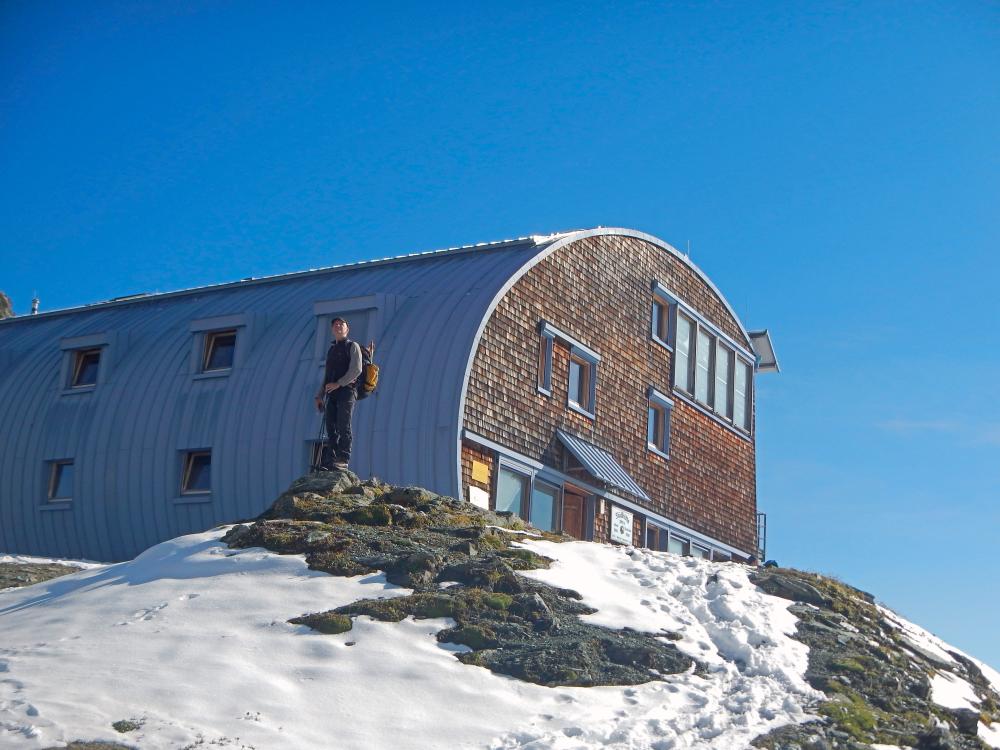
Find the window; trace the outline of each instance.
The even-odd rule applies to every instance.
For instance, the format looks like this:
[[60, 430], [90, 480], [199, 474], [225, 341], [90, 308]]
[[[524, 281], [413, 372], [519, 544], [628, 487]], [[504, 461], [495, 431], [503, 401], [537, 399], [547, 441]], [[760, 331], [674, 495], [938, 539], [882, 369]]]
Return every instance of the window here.
[[[654, 325], [666, 310], [668, 316], [666, 345], [673, 346], [673, 366], [672, 381], [674, 389], [695, 400], [698, 405], [745, 433], [749, 433], [751, 428], [753, 355], [691, 310], [660, 285], [654, 282]], [[669, 324], [672, 317], [673, 331]]]
[[668, 533], [666, 529], [657, 526], [651, 523], [647, 522], [646, 529], [646, 548], [659, 551], [667, 551]]
[[[552, 359], [551, 348], [551, 340], [558, 339], [569, 347], [570, 353], [568, 372], [568, 383], [567, 406], [572, 409], [594, 420], [595, 414], [597, 367], [600, 357], [597, 353], [578, 341], [555, 328], [546, 321], [539, 321], [539, 332], [543, 343], [546, 338], [550, 339], [548, 346], [547, 360], [543, 363], [543, 350], [539, 351], [540, 385], [546, 371], [550, 372]], [[551, 381], [547, 384], [551, 389]]]
[[206, 332], [205, 337], [204, 353], [202, 371], [207, 372], [231, 369], [233, 365], [237, 334], [235, 330]]
[[498, 472], [497, 487], [497, 494], [495, 508], [497, 512], [507, 511], [521, 516], [525, 505], [529, 478], [524, 475], [502, 466]]
[[211, 451], [193, 451], [187, 453], [185, 459], [181, 490], [181, 494], [206, 494], [211, 492]]
[[554, 339], [551, 333], [541, 332], [539, 338], [538, 371], [538, 378], [537, 385], [538, 391], [546, 395], [551, 396], [551, 378], [553, 347]]
[[74, 352], [73, 361], [73, 370], [70, 387], [77, 388], [95, 386], [97, 382], [101, 352], [100, 348], [78, 350]]
[[62, 460], [51, 463], [48, 496], [49, 501], [67, 501], [72, 499], [73, 493], [73, 485], [74, 465], [72, 460]]
[[532, 490], [529, 521], [536, 528], [547, 531], [557, 531], [558, 527], [560, 487], [536, 480]]
[[734, 382], [733, 423], [745, 431], [750, 432], [750, 419], [752, 411], [750, 407], [750, 395], [748, 385], [751, 381], [752, 373], [749, 365], [739, 359], [736, 366]]
[[698, 558], [709, 560], [711, 559], [711, 552], [708, 548], [695, 544], [691, 545], [691, 555]]
[[667, 551], [675, 554], [686, 555], [690, 555], [690, 546], [687, 539], [670, 534], [668, 542]]
[[664, 457], [668, 457], [669, 451], [670, 421], [673, 403], [671, 399], [651, 388], [648, 396], [647, 445], [648, 449]]
[[678, 311], [676, 326], [676, 342], [674, 358], [674, 386], [690, 393], [693, 392], [690, 354], [693, 350], [692, 336], [695, 329], [693, 321], [682, 313]]
[[589, 389], [590, 370], [589, 363], [580, 358], [571, 356], [569, 363], [569, 398], [570, 402], [592, 412], [592, 406], [589, 399]]
[[669, 332], [669, 308], [666, 303], [658, 299], [654, 299], [652, 307], [652, 327], [651, 334], [654, 339], [664, 345], [669, 346], [668, 340]]
[[716, 357], [714, 399], [714, 409], [719, 415], [728, 419], [732, 418], [730, 407], [730, 385], [734, 352], [720, 341], [717, 342]]

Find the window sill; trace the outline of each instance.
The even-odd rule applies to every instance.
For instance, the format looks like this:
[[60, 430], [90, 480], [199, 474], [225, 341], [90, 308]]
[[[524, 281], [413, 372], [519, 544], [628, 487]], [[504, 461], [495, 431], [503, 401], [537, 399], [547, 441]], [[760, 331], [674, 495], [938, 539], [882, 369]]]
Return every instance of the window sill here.
[[650, 339], [671, 353], [675, 352], [673, 346], [658, 337], [654, 335], [651, 335]]
[[87, 386], [83, 386], [64, 388], [61, 395], [72, 395], [86, 393], [93, 393], [96, 389], [96, 385], [89, 385]]
[[683, 401], [696, 409], [703, 414], [707, 416], [717, 423], [748, 442], [753, 442], [752, 435], [730, 423], [683, 391], [676, 389], [672, 392]]
[[661, 450], [653, 444], [647, 442], [647, 447], [648, 451], [665, 459], [669, 460], [669, 454]]
[[39, 511], [43, 512], [60, 511], [71, 510], [73, 506], [71, 498], [66, 500], [56, 500], [43, 503], [38, 506]]
[[172, 499], [172, 504], [177, 505], [206, 504], [213, 502], [212, 493], [193, 493], [180, 496]]
[[595, 413], [586, 410], [575, 402], [570, 401], [567, 405], [569, 409], [570, 409], [592, 420], [596, 419]]
[[192, 377], [193, 380], [211, 379], [215, 378], [226, 377], [230, 375], [232, 371], [231, 369], [225, 369], [223, 370], [216, 370], [196, 373]]
[[540, 386], [536, 386], [536, 392], [541, 395], [548, 397], [552, 397], [552, 393], [551, 389], [547, 389]]

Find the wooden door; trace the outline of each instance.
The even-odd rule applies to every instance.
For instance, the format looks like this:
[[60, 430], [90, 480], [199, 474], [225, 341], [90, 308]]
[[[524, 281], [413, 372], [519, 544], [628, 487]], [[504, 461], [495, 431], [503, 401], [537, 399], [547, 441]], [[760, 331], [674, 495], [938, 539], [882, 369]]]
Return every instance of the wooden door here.
[[585, 497], [567, 488], [564, 490], [563, 505], [563, 532], [577, 539], [584, 540], [585, 528], [584, 517]]

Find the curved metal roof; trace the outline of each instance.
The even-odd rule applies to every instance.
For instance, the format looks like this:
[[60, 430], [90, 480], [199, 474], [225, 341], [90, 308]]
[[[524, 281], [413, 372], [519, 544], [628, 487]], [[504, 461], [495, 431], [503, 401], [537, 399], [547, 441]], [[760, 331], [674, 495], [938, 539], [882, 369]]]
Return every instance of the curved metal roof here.
[[[434, 252], [123, 300], [0, 321], [0, 440], [0, 550], [112, 560], [127, 558], [162, 539], [255, 515], [302, 472], [320, 421], [310, 399], [322, 376], [316, 307], [350, 300], [360, 309], [381, 305], [372, 318], [382, 379], [377, 393], [356, 407], [354, 468], [364, 475], [376, 470], [384, 481], [421, 485], [449, 495], [460, 490], [461, 433], [466, 385], [482, 331], [501, 298], [529, 269], [560, 248], [583, 238], [602, 234], [634, 236], [657, 245], [692, 267], [733, 312], [709, 279], [678, 251], [650, 235], [624, 229], [594, 229]], [[206, 319], [230, 319], [241, 319], [238, 362], [226, 377], [196, 378], [193, 322]], [[99, 384], [91, 393], [65, 391], [66, 340], [85, 341], [97, 338], [104, 343]], [[183, 452], [211, 447], [213, 491], [209, 503], [178, 497]], [[71, 505], [54, 508], [45, 504], [48, 460], [73, 458], [78, 492]]]

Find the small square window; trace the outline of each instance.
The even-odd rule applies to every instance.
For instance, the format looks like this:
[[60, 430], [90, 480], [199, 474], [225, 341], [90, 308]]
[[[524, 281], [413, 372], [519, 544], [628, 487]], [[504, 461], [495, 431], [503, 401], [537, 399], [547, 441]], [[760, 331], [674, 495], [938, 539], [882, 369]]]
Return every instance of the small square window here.
[[211, 492], [211, 451], [197, 451], [186, 454], [181, 490], [182, 494], [205, 494]]
[[675, 554], [684, 555], [690, 555], [690, 545], [688, 540], [677, 536], [671, 533], [668, 542], [667, 551]]
[[78, 350], [74, 352], [73, 363], [73, 372], [70, 387], [75, 388], [94, 386], [97, 382], [101, 352], [100, 348]]
[[497, 512], [505, 511], [514, 513], [516, 515], [522, 515], [528, 494], [529, 482], [528, 477], [503, 466], [498, 473], [495, 508]]
[[56, 461], [51, 464], [48, 498], [51, 501], [64, 501], [72, 499], [73, 491], [73, 482], [74, 466], [73, 461]]
[[205, 372], [231, 369], [233, 365], [236, 342], [236, 330], [231, 330], [209, 332], [205, 334], [205, 346], [203, 362], [203, 368]]

